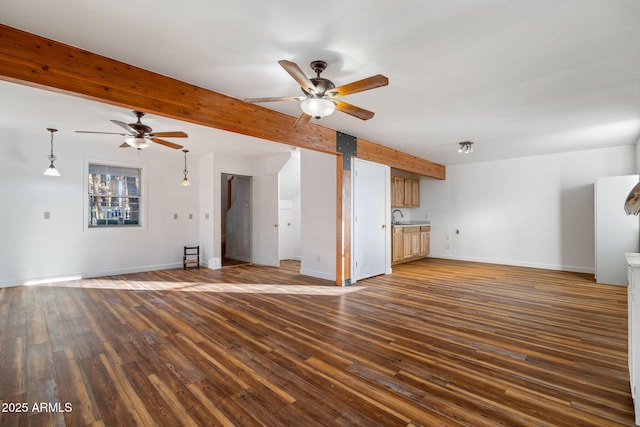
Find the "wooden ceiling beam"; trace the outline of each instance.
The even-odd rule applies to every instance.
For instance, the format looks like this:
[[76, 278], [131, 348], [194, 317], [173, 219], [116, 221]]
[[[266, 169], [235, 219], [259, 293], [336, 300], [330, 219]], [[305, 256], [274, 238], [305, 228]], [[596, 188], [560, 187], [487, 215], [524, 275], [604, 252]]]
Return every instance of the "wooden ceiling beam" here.
[[[0, 24], [0, 79], [64, 93], [131, 109], [290, 145], [336, 154], [336, 130], [311, 123], [299, 127], [293, 126], [297, 118], [253, 104], [112, 59], [84, 50]], [[445, 179], [445, 167], [365, 140], [358, 140], [358, 157], [430, 177]]]

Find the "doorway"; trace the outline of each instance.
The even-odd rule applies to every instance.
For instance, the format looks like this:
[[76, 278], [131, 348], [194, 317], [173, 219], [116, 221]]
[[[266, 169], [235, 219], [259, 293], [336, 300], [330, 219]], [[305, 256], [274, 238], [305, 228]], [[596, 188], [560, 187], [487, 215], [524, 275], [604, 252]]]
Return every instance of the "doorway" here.
[[222, 267], [251, 263], [251, 209], [251, 177], [241, 175], [221, 173], [221, 216], [221, 249]]

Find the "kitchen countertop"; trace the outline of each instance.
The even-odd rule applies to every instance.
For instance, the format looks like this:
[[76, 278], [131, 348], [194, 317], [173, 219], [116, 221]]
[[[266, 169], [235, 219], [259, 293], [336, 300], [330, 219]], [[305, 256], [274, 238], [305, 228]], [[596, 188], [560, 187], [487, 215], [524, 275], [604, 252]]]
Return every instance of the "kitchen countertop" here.
[[432, 225], [430, 220], [426, 220], [418, 221], [420, 220], [416, 220], [414, 221], [401, 221], [394, 223], [392, 223], [392, 227], [403, 227], [422, 226], [428, 226]]

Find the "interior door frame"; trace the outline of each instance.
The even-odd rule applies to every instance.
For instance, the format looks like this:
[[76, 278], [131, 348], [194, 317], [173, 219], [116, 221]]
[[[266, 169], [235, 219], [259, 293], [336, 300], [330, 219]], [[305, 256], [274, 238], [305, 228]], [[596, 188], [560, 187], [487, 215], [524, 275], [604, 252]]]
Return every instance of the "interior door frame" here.
[[219, 188], [222, 189], [222, 185], [227, 186], [227, 196], [226, 205], [223, 204], [220, 196], [219, 212], [220, 224], [219, 223], [220, 233], [220, 267], [224, 266], [225, 253], [223, 251], [222, 238], [222, 234], [226, 232], [222, 230], [223, 220], [223, 215], [225, 218], [224, 224], [227, 224], [226, 211], [230, 208], [232, 196], [231, 189], [231, 180], [224, 181], [227, 176], [231, 177], [233, 179], [237, 177], [248, 180], [249, 208], [249, 213], [246, 225], [247, 227], [249, 243], [249, 251], [247, 259], [238, 259], [238, 261], [251, 263], [253, 258], [253, 242], [252, 238], [253, 232], [253, 207], [251, 194], [252, 190], [252, 176], [240, 173], [220, 172], [220, 184]]

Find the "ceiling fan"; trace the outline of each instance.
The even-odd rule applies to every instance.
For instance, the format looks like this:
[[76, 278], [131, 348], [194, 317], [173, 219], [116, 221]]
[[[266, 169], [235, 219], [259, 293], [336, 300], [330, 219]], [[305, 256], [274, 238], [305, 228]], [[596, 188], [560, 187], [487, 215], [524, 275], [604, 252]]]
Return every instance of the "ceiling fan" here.
[[316, 73], [316, 77], [308, 78], [296, 63], [285, 60], [277, 61], [291, 76], [300, 86], [305, 96], [255, 98], [248, 98], [243, 101], [253, 103], [296, 100], [301, 102], [302, 112], [295, 125], [308, 122], [312, 117], [318, 119], [329, 115], [337, 110], [363, 120], [371, 119], [375, 114], [372, 112], [350, 104], [338, 99], [343, 96], [388, 85], [388, 78], [380, 74], [337, 87], [333, 82], [319, 75], [327, 68], [327, 62], [319, 60], [312, 61], [310, 65], [312, 69]]
[[162, 132], [153, 132], [151, 127], [142, 123], [141, 118], [146, 114], [139, 111], [133, 111], [137, 118], [137, 122], [128, 124], [118, 120], [112, 120], [110, 121], [125, 129], [128, 133], [90, 131], [75, 131], [79, 133], [106, 134], [113, 134], [125, 136], [125, 142], [119, 147], [133, 147], [139, 149], [143, 149], [151, 145], [151, 141], [175, 149], [182, 149], [183, 146], [159, 138], [186, 138], [189, 136], [184, 132], [180, 131]]

